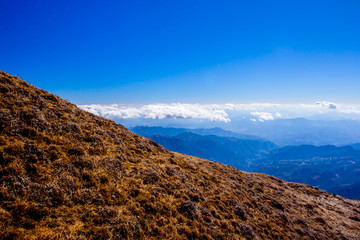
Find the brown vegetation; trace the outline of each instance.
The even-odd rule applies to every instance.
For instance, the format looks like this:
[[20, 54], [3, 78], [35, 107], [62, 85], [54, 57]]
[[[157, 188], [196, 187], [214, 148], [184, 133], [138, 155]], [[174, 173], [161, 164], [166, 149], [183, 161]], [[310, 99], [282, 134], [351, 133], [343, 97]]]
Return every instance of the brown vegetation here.
[[225, 165], [168, 151], [150, 140], [138, 136], [120, 125], [84, 111], [52, 94], [34, 87], [24, 81], [6, 73], [0, 72], [0, 220], [0, 239], [199, 239], [360, 239], [360, 203], [327, 193], [306, 185], [285, 182], [267, 175], [246, 173]]

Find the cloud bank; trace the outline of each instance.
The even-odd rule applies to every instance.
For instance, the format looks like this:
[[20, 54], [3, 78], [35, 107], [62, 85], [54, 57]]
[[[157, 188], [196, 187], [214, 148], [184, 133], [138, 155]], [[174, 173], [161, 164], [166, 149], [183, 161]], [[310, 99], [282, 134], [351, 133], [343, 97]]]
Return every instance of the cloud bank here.
[[325, 120], [342, 119], [356, 119], [360, 120], [360, 105], [349, 105], [337, 104], [326, 101], [319, 101], [312, 104], [282, 104], [262, 103], [240, 104], [191, 104], [183, 103], [161, 104], [133, 105], [120, 105], [116, 104], [106, 105], [95, 104], [87, 105], [80, 105], [79, 107], [87, 111], [100, 116], [111, 119], [134, 119], [138, 118], [149, 119], [196, 119], [228, 123], [231, 121], [231, 117], [237, 117], [241, 116], [252, 121], [256, 121], [261, 122], [270, 121], [281, 118], [316, 118]]
[[273, 114], [274, 113], [266, 112], [259, 112], [255, 111], [257, 112], [250, 112], [250, 115], [254, 117], [250, 118], [251, 121], [258, 121], [262, 122], [270, 120], [273, 120], [277, 118], [281, 118], [281, 114], [277, 112]]
[[321, 101], [323, 102], [316, 102], [316, 106], [317, 104], [318, 106], [330, 109], [336, 109], [337, 107], [335, 103], [330, 102], [326, 101]]
[[154, 104], [138, 106], [137, 107], [133, 106], [119, 105], [115, 104], [109, 105], [100, 105], [96, 104], [90, 105], [80, 105], [79, 107], [87, 111], [97, 115], [112, 119], [123, 119], [136, 118], [157, 119], [204, 119], [217, 122], [231, 122], [226, 111], [229, 108], [224, 105], [220, 105], [212, 104], [210, 105], [194, 104], [174, 103], [172, 104]]

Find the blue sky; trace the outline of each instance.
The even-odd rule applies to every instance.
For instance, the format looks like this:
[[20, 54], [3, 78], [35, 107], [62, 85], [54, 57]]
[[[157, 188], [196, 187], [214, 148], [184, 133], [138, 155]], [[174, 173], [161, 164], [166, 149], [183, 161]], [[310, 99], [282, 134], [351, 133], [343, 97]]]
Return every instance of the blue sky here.
[[68, 1], [44, 0], [24, 1], [0, 0], [0, 69], [21, 77], [39, 87], [55, 93], [77, 104], [109, 104], [194, 103], [209, 104], [266, 102], [279, 103], [313, 103], [317, 101], [328, 101], [347, 104], [360, 104], [360, 1], [255, 1]]

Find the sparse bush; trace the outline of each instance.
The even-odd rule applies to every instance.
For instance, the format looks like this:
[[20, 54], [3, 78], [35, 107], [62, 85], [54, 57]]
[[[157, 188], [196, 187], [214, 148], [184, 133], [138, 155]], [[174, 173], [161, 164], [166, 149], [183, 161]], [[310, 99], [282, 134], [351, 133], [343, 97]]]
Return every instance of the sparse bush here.
[[239, 205], [238, 205], [234, 207], [234, 212], [241, 220], [245, 220], [248, 219], [248, 216], [244, 209]]
[[63, 125], [63, 130], [67, 132], [72, 133], [72, 134], [81, 132], [81, 129], [79, 125], [73, 122], [66, 122], [64, 126]]
[[18, 160], [15, 160], [7, 165], [1, 172], [2, 172], [1, 174], [6, 176], [7, 175], [22, 175], [26, 173], [26, 171], [22, 162]]
[[102, 142], [101, 138], [95, 135], [91, 135], [93, 136], [88, 136], [84, 138], [84, 140], [85, 142], [94, 143]]
[[7, 144], [6, 143], [6, 140], [4, 136], [0, 136], [0, 146], [3, 145]]
[[117, 180], [120, 180], [125, 173], [126, 171], [122, 162], [121, 157], [118, 157], [114, 158], [105, 158], [99, 161], [98, 165], [102, 168], [106, 170], [108, 173], [109, 174]]
[[187, 176], [178, 168], [174, 168], [169, 166], [166, 166], [166, 173], [170, 176], [176, 176], [180, 178], [183, 183], [187, 180]]
[[47, 100], [53, 101], [54, 102], [58, 102], [57, 97], [55, 95], [48, 93], [46, 93], [42, 95], [43, 98]]
[[193, 202], [189, 200], [182, 203], [178, 206], [178, 211], [184, 215], [186, 217], [193, 220], [199, 218], [200, 211], [198, 206]]
[[274, 207], [275, 208], [280, 209], [278, 210], [284, 211], [284, 209], [283, 205], [276, 201], [277, 200], [272, 200], [270, 203], [270, 205]]
[[37, 138], [38, 133], [37, 130], [31, 127], [25, 127], [23, 128], [19, 131], [22, 136], [32, 140], [38, 139]]
[[189, 187], [188, 190], [190, 199], [193, 201], [205, 201], [205, 197], [202, 191], [195, 187]]
[[111, 207], [107, 207], [107, 206], [105, 207], [100, 209], [93, 221], [96, 225], [107, 225], [116, 223], [117, 219], [119, 216], [119, 214], [117, 210]]
[[105, 155], [107, 153], [107, 149], [105, 144], [102, 142], [96, 142], [92, 144], [89, 148], [89, 154], [92, 155]]
[[241, 234], [245, 239], [250, 240], [254, 240], [252, 239], [256, 240], [259, 239], [256, 234], [252, 227], [243, 223], [238, 223], [238, 226], [237, 226], [239, 229]]
[[126, 217], [120, 220], [119, 224], [115, 227], [113, 229], [113, 235], [116, 236], [120, 239], [139, 239], [142, 237], [141, 228], [137, 217], [131, 216], [130, 217]]
[[57, 182], [53, 182], [45, 185], [46, 194], [49, 198], [52, 204], [54, 205], [58, 205], [63, 203], [65, 199], [64, 198], [64, 193], [62, 187], [61, 189]]
[[144, 184], [152, 184], [156, 183], [159, 179], [160, 178], [158, 173], [154, 170], [148, 170], [144, 173], [143, 180]]
[[298, 224], [303, 226], [307, 226], [306, 220], [304, 219], [300, 219], [302, 218], [298, 219], [293, 223]]
[[315, 221], [322, 224], [326, 224], [326, 222], [323, 218], [319, 217], [315, 218]]
[[90, 170], [94, 168], [94, 163], [90, 160], [86, 158], [76, 158], [75, 160], [71, 162], [71, 163], [74, 167], [79, 169], [82, 170], [86, 169]]
[[71, 156], [75, 156], [80, 157], [78, 156], [83, 156], [85, 155], [85, 151], [83, 147], [79, 146], [75, 146], [73, 147], [69, 149], [68, 149], [67, 153]]

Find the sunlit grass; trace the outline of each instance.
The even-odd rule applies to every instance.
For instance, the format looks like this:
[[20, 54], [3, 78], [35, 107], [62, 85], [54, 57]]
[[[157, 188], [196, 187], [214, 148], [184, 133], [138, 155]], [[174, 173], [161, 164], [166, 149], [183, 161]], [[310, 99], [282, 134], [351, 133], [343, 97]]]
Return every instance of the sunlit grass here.
[[301, 237], [305, 239], [338, 239], [344, 236], [355, 239], [360, 231], [359, 216], [360, 202], [344, 199], [301, 184], [289, 183], [261, 174], [248, 174], [225, 165], [168, 151], [152, 141], [132, 133], [120, 125], [81, 110], [56, 96], [36, 88], [13, 76], [0, 71], [0, 90], [1, 94], [0, 111], [0, 239], [199, 239], [297, 239]]

